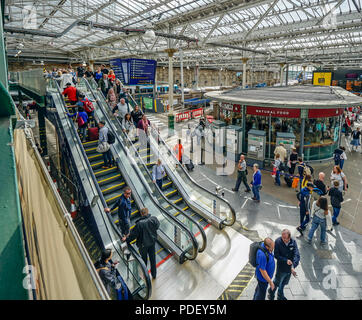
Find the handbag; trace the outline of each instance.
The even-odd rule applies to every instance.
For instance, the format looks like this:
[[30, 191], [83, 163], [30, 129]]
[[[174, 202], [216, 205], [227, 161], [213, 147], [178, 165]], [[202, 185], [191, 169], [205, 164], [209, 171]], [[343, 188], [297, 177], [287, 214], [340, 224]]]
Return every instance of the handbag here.
[[276, 176], [277, 168], [275, 167], [273, 167], [273, 170], [271, 175], [274, 179]]
[[82, 127], [85, 123], [83, 119], [79, 114], [79, 112], [77, 116], [77, 121], [78, 127]]
[[110, 148], [110, 146], [107, 142], [103, 142], [101, 143], [97, 146], [96, 151], [99, 153], [103, 153], [107, 152]]

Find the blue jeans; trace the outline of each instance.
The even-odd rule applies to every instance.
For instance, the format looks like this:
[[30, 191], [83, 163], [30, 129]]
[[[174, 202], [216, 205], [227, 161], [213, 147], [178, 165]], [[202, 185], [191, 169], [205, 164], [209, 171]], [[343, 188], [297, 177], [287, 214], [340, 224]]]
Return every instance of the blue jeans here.
[[255, 185], [257, 186], [252, 185], [252, 191], [255, 199], [256, 197], [256, 200], [260, 200], [260, 192], [259, 194], [260, 186], [262, 185]]
[[112, 162], [112, 155], [110, 150], [109, 150], [106, 152], [102, 153], [104, 161], [104, 166], [110, 166]]
[[284, 298], [284, 294], [283, 292], [285, 285], [287, 285], [289, 282], [291, 276], [291, 272], [282, 272], [278, 270], [277, 271], [274, 281], [273, 281], [275, 286], [274, 290], [271, 290], [271, 288], [269, 288], [268, 292], [270, 295], [272, 300], [273, 298], [274, 300], [275, 293], [278, 288], [278, 299], [280, 299]]
[[162, 178], [160, 179], [156, 179], [156, 183], [162, 191], [163, 179]]
[[263, 282], [258, 279], [257, 278], [258, 283], [257, 287], [256, 287], [254, 295], [253, 300], [265, 300], [267, 288], [268, 287], [268, 283], [267, 282]]
[[337, 222], [337, 218], [340, 212], [341, 208], [333, 207], [333, 213], [332, 222], [335, 223]]
[[275, 183], [280, 186], [281, 185], [280, 178], [280, 172], [278, 169], [276, 172]]
[[340, 159], [340, 164], [339, 165], [341, 169], [343, 169], [344, 161], [344, 159]]
[[310, 240], [311, 241], [315, 231], [316, 231], [319, 226], [321, 227], [321, 242], [324, 243], [326, 242], [326, 219], [322, 219], [314, 215], [312, 222], [312, 225], [308, 235], [308, 240]]

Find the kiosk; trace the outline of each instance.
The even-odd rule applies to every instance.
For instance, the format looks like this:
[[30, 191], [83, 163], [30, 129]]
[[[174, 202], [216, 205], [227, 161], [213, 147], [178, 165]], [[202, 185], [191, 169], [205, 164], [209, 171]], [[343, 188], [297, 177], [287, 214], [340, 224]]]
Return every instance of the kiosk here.
[[266, 132], [261, 130], [259, 130], [251, 129], [248, 133], [248, 143], [247, 156], [247, 160], [246, 160], [248, 165], [253, 165], [254, 163], [258, 163], [259, 167], [262, 168], [264, 167], [265, 152], [266, 146]]
[[242, 152], [242, 133], [243, 129], [238, 126], [230, 125], [226, 127], [226, 154], [227, 158], [236, 162], [239, 160], [240, 155]]

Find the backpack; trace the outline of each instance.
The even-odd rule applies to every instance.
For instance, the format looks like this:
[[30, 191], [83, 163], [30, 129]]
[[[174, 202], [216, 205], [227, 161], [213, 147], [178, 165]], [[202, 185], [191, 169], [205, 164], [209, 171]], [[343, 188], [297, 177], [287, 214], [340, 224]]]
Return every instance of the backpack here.
[[77, 121], [78, 127], [82, 127], [85, 123], [84, 119], [79, 115], [79, 112], [77, 115]]
[[256, 260], [258, 249], [262, 250], [266, 256], [267, 262], [268, 264], [269, 260], [269, 252], [260, 245], [264, 242], [252, 242], [254, 243], [250, 244], [249, 255], [249, 262], [252, 266], [256, 268], [257, 264]]
[[112, 132], [109, 131], [111, 130], [108, 130], [107, 135], [107, 140], [108, 144], [113, 144], [115, 141], [115, 137]]
[[298, 187], [299, 182], [299, 178], [295, 177], [294, 179], [293, 177], [292, 187], [293, 189], [297, 189]]
[[91, 101], [87, 100], [89, 99], [85, 99], [80, 101], [83, 103], [84, 109], [85, 111], [89, 113], [93, 111], [94, 111], [94, 107]]
[[311, 167], [310, 166], [305, 164], [304, 167], [303, 172], [303, 176], [310, 175], [312, 175]]

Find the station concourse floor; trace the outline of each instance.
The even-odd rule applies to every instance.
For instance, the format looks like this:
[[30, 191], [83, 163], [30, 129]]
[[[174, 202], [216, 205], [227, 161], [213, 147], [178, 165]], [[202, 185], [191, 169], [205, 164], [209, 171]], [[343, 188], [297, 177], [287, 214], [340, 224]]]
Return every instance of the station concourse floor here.
[[[292, 277], [288, 285], [284, 290], [286, 298], [292, 300], [337, 300], [362, 299], [362, 197], [362, 178], [361, 174], [362, 154], [358, 152], [350, 152], [347, 141], [343, 136], [342, 143], [347, 146], [347, 154], [348, 160], [345, 161], [344, 171], [348, 179], [349, 189], [345, 195], [339, 219], [341, 224], [327, 234], [328, 246], [321, 246], [319, 240], [319, 230], [315, 234], [311, 245], [305, 241], [307, 230], [302, 238], [296, 228], [299, 221], [299, 211], [295, 190], [287, 187], [283, 179], [281, 187], [276, 187], [269, 171], [262, 171], [263, 179], [263, 188], [261, 192], [261, 203], [256, 203], [251, 199], [252, 194], [243, 192], [244, 188], [242, 183], [238, 193], [231, 191], [235, 184], [236, 174], [224, 176], [218, 176], [215, 171], [215, 166], [209, 165], [200, 166], [195, 163], [195, 168], [191, 175], [198, 182], [211, 190], [218, 185], [224, 187], [226, 197], [237, 211], [237, 221], [232, 229], [254, 241], [268, 237], [275, 239], [280, 236], [282, 229], [288, 228], [297, 240], [301, 257], [300, 265], [296, 268], [297, 278]], [[232, 299], [248, 300], [252, 299], [257, 282], [254, 276], [244, 288], [240, 290], [240, 294], [234, 295]], [[312, 163], [316, 177], [320, 171], [325, 172], [327, 185], [333, 164], [331, 160], [323, 163]], [[176, 141], [178, 136], [171, 136], [165, 140], [172, 148]], [[242, 270], [250, 265], [233, 267]], [[233, 291], [230, 284], [224, 292]], [[229, 295], [222, 295], [219, 299], [226, 297]], [[190, 145], [184, 144], [185, 150]], [[196, 121], [192, 120], [194, 126]]]

